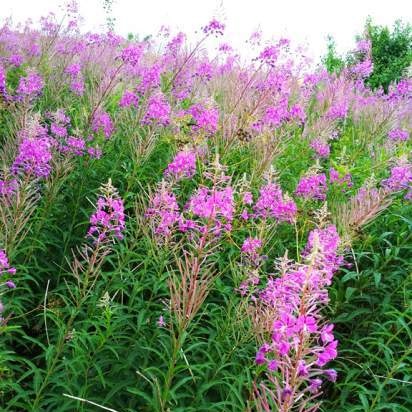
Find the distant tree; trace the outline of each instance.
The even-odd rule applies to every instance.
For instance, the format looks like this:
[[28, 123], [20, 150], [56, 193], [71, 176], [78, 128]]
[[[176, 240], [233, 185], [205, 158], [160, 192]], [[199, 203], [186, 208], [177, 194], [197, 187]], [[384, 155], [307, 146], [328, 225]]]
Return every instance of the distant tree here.
[[113, 4], [116, 0], [103, 0], [103, 8], [105, 12], [106, 16], [106, 26], [109, 32], [110, 31], [114, 31], [116, 19], [113, 15], [112, 12]]
[[386, 92], [391, 82], [396, 81], [405, 76], [412, 63], [412, 26], [399, 20], [394, 23], [392, 30], [385, 26], [374, 25], [370, 18], [366, 21], [365, 28], [365, 33], [372, 43], [372, 50], [373, 72], [365, 82], [373, 89], [382, 86]]
[[327, 50], [326, 54], [322, 59], [322, 63], [326, 68], [329, 73], [338, 73], [342, 70], [345, 65], [344, 61], [338, 54], [336, 50], [336, 44], [334, 39], [330, 34], [327, 38]]

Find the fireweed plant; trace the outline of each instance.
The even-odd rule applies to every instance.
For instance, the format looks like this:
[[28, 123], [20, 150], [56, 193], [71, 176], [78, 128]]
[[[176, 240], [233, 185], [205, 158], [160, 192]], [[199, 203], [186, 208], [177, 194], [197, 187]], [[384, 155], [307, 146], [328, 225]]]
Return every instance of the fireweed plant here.
[[37, 24], [2, 22], [0, 33], [0, 409], [7, 411], [230, 411], [410, 411], [412, 407], [411, 217], [412, 213], [411, 113], [412, 81], [405, 77], [386, 90], [369, 90], [367, 80], [373, 71], [371, 39], [359, 39], [353, 51], [354, 61], [336, 75], [321, 67], [313, 68], [303, 50], [284, 38], [267, 42], [260, 31], [252, 34], [245, 44], [248, 53], [238, 53], [225, 39], [225, 23], [213, 18], [195, 34], [175, 33], [165, 26], [154, 36], [139, 42], [133, 35], [126, 39], [114, 33], [83, 33], [75, 1], [64, 5], [61, 16], [46, 15]]

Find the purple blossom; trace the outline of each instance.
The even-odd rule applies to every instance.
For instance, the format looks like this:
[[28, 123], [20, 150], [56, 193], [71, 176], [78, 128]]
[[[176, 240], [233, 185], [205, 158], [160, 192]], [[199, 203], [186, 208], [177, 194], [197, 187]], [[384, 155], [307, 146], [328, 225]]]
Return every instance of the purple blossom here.
[[382, 185], [386, 190], [390, 192], [394, 192], [401, 191], [406, 189], [411, 190], [412, 188], [412, 164], [402, 164], [404, 165], [399, 165], [392, 168], [390, 173], [390, 177], [382, 181]]
[[126, 90], [123, 94], [119, 102], [119, 106], [122, 108], [134, 106], [137, 107], [138, 105], [138, 97], [132, 91], [128, 91]]
[[42, 77], [36, 73], [32, 71], [32, 72], [28, 73], [26, 77], [21, 77], [16, 91], [19, 98], [25, 98], [23, 97], [33, 98], [40, 94], [44, 86]]
[[328, 144], [324, 142], [320, 139], [315, 139], [311, 141], [310, 146], [315, 152], [319, 158], [328, 158], [330, 154], [330, 148]]
[[76, 78], [79, 74], [81, 71], [81, 65], [78, 63], [74, 63], [67, 66], [64, 71], [65, 73], [70, 75], [72, 78]]
[[11, 168], [12, 173], [16, 175], [21, 173], [40, 178], [44, 178], [48, 177], [51, 171], [51, 167], [50, 163], [52, 158], [52, 152], [53, 140], [46, 134], [42, 134], [37, 137], [24, 137], [19, 146], [18, 153]]
[[146, 113], [142, 121], [142, 124], [157, 124], [165, 126], [169, 124], [171, 111], [171, 107], [165, 97], [162, 93], [158, 93], [149, 97]]
[[409, 133], [407, 130], [398, 128], [397, 129], [393, 129], [389, 131], [388, 136], [388, 138], [394, 141], [407, 141], [409, 138]]
[[[311, 393], [318, 393], [323, 381], [317, 377], [321, 368], [337, 356], [337, 347], [338, 343], [333, 336], [333, 324], [325, 325], [321, 310], [328, 302], [326, 286], [330, 285], [333, 274], [337, 271], [343, 260], [338, 254], [340, 239], [334, 226], [330, 226], [323, 229], [316, 229], [310, 233], [307, 245], [303, 253], [303, 263], [298, 264], [288, 263], [286, 267], [278, 277], [270, 278], [265, 289], [261, 291], [258, 297], [261, 303], [273, 317], [273, 324], [271, 341], [263, 345], [256, 354], [256, 364], [266, 364], [269, 372], [273, 370], [272, 360], [276, 362], [276, 369], [277, 373], [272, 375], [272, 382], [277, 393], [288, 393], [277, 399], [276, 409], [283, 410], [284, 401], [290, 407], [298, 407], [304, 400], [301, 395], [306, 389]], [[331, 381], [336, 381], [336, 374], [334, 370], [329, 369], [322, 372]], [[293, 382], [293, 386], [289, 386], [286, 382]], [[293, 399], [288, 398], [293, 395]]]
[[347, 173], [342, 176], [339, 173], [336, 169], [330, 167], [329, 172], [329, 182], [332, 184], [336, 184], [340, 186], [342, 186], [346, 185], [348, 188], [353, 186], [351, 173]]
[[295, 193], [296, 195], [305, 199], [310, 199], [325, 200], [326, 198], [327, 185], [326, 182], [326, 175], [322, 173], [318, 174], [313, 174], [306, 176], [302, 177], [298, 183]]
[[172, 230], [179, 220], [180, 216], [179, 209], [175, 195], [165, 187], [162, 187], [151, 199], [148, 209], [146, 210], [145, 217], [149, 219], [153, 227], [154, 232], [156, 236], [168, 238], [172, 234]]
[[203, 130], [208, 133], [215, 133], [218, 127], [219, 113], [216, 108], [207, 108], [199, 103], [190, 107], [186, 112], [191, 115], [196, 123], [193, 127], [194, 130]]
[[256, 255], [258, 250], [262, 247], [262, 243], [261, 239], [248, 237], [244, 242], [241, 248], [241, 252], [246, 255], [250, 256], [254, 256]]
[[16, 179], [6, 180], [4, 180], [0, 179], [0, 197], [7, 197], [5, 198], [12, 196], [18, 189], [18, 183]]
[[182, 151], [177, 153], [172, 162], [168, 166], [165, 171], [165, 176], [172, 176], [178, 180], [184, 178], [188, 178], [192, 177], [195, 173], [196, 169], [196, 153], [192, 151]]
[[97, 111], [94, 116], [93, 118], [92, 125], [92, 131], [96, 133], [102, 131], [106, 139], [110, 138], [114, 131], [114, 126], [111, 119], [109, 114], [107, 112], [101, 111]]
[[70, 90], [75, 94], [78, 96], [82, 96], [84, 94], [85, 88], [84, 80], [82, 76], [79, 77], [74, 79], [73, 79], [70, 84]]
[[206, 26], [202, 27], [202, 31], [206, 34], [212, 34], [219, 35], [223, 35], [225, 29], [225, 25], [217, 20], [216, 19], [212, 19]]
[[130, 45], [124, 48], [121, 53], [121, 59], [126, 63], [131, 65], [132, 66], [136, 66], [139, 62], [141, 57], [142, 57], [144, 49], [142, 44], [130, 44]]
[[20, 67], [23, 63], [24, 61], [23, 56], [22, 56], [19, 54], [14, 54], [10, 56], [9, 59], [10, 64], [14, 66], [15, 67]]
[[297, 211], [296, 203], [293, 200], [285, 198], [279, 185], [275, 183], [269, 183], [261, 187], [260, 191], [260, 195], [256, 203], [253, 208], [254, 210], [254, 217], [266, 219], [267, 218], [274, 218], [279, 222], [292, 222], [295, 218]]
[[96, 210], [90, 218], [90, 226], [86, 236], [94, 239], [95, 243], [101, 243], [105, 241], [113, 241], [115, 237], [120, 240], [123, 239], [123, 234], [125, 227], [125, 218], [123, 201], [117, 194], [112, 186], [107, 192], [109, 192], [98, 198]]
[[214, 234], [218, 235], [223, 231], [231, 231], [234, 212], [233, 188], [229, 186], [222, 189], [215, 188], [211, 189], [204, 187], [199, 188], [195, 194], [191, 196], [185, 208], [193, 216], [206, 220], [205, 225], [199, 224], [197, 227], [201, 232], [208, 227]]

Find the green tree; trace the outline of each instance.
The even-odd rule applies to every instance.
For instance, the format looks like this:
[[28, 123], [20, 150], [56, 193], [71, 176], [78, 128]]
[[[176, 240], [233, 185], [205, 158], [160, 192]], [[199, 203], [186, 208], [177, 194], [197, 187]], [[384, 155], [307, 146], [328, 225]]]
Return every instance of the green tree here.
[[366, 82], [371, 88], [375, 89], [381, 86], [387, 91], [389, 84], [402, 78], [408, 68], [412, 63], [412, 26], [399, 20], [394, 23], [392, 30], [385, 26], [381, 26], [373, 24], [372, 20], [368, 19], [365, 25], [365, 30], [372, 43], [372, 59], [374, 68], [373, 72]]
[[328, 35], [327, 40], [327, 50], [326, 54], [322, 59], [323, 64], [326, 68], [329, 73], [339, 73], [343, 68], [345, 64], [343, 59], [339, 56], [336, 50], [336, 44], [334, 38], [330, 35]]

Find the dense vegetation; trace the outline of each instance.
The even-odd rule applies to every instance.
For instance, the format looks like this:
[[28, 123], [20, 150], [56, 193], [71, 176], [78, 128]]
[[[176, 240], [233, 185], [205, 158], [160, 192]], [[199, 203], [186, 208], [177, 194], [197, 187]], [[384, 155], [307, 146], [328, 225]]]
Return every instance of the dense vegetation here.
[[[386, 26], [376, 25], [370, 18], [365, 22], [364, 33], [360, 38], [361, 42], [366, 39], [371, 43], [368, 52], [372, 70], [367, 75], [364, 80], [367, 85], [374, 90], [382, 89], [387, 93], [391, 84], [411, 75], [412, 65], [412, 26], [408, 23], [404, 23], [400, 20], [396, 21], [391, 29]], [[346, 56], [341, 56], [337, 53], [335, 41], [331, 35], [327, 40], [327, 52], [322, 61], [329, 73], [340, 73], [343, 68], [355, 64], [360, 60], [364, 60], [364, 55], [357, 49], [346, 54]]]
[[[363, 81], [373, 73], [374, 44], [368, 39], [359, 39], [354, 52], [356, 59], [333, 75], [323, 68], [313, 71], [287, 39], [267, 44], [254, 32], [248, 44], [256, 58], [245, 64], [224, 40], [224, 25], [215, 19], [203, 27], [193, 45], [183, 33], [172, 34], [164, 28], [154, 40], [139, 42], [113, 34], [80, 33], [77, 13], [72, 3], [63, 22], [51, 16], [43, 18], [39, 30], [29, 24], [16, 28], [6, 23], [0, 30], [0, 273], [2, 277], [0, 311], [0, 404], [3, 411], [348, 411], [412, 411], [412, 213], [411, 117], [412, 81], [405, 78], [389, 85], [386, 94], [368, 88]], [[218, 44], [216, 55], [209, 57], [203, 49], [206, 42]]]

